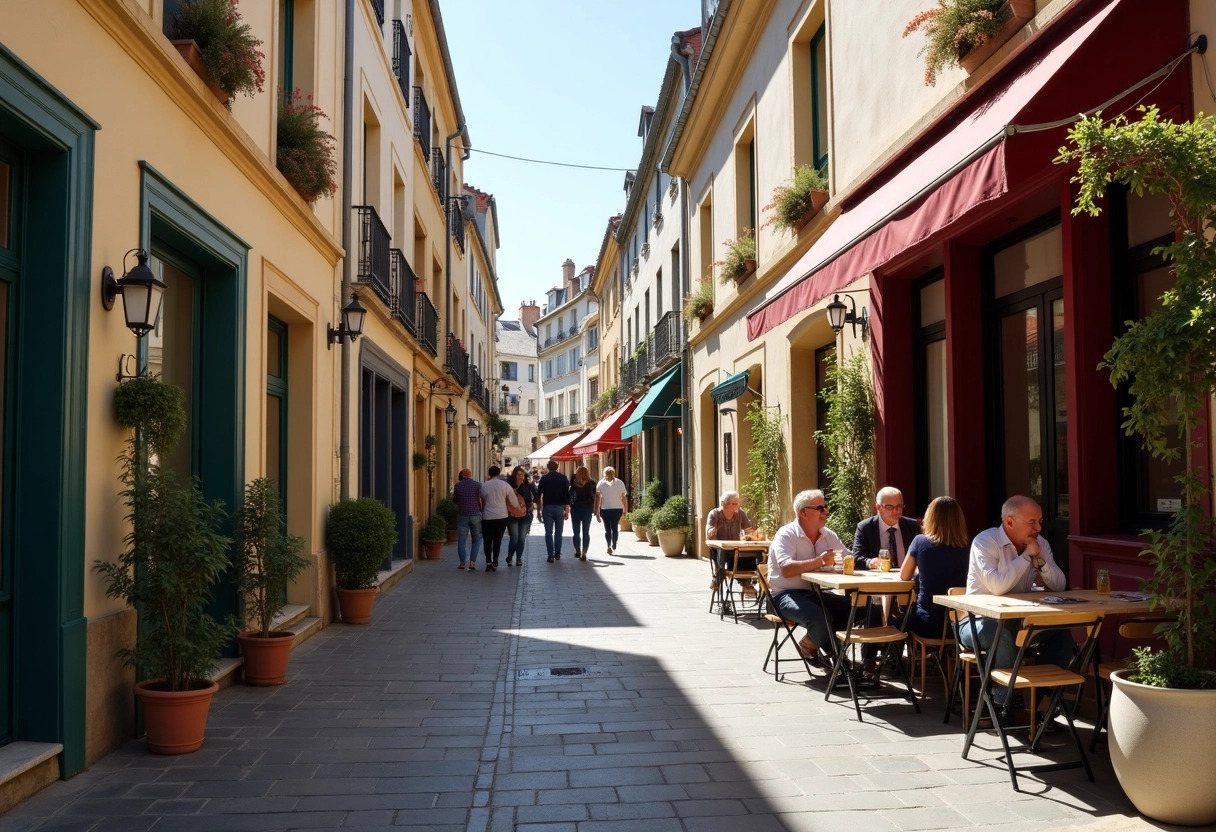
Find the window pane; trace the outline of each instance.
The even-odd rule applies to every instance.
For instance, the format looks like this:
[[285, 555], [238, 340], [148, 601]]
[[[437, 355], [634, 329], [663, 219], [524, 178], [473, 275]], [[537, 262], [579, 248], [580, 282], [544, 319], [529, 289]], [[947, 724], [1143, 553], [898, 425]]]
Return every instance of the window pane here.
[[279, 331], [273, 327], [268, 329], [267, 334], [267, 363], [266, 370], [268, 375], [277, 378], [281, 377], [281, 351], [282, 345]]
[[946, 382], [946, 341], [942, 339], [929, 343], [926, 347], [926, 398], [928, 437], [929, 487], [931, 496], [949, 494], [948, 468], [949, 454], [947, 387]]
[[280, 430], [282, 411], [282, 401], [277, 395], [267, 395], [266, 404], [266, 476], [278, 483], [280, 479], [281, 445], [282, 438]]
[[828, 152], [828, 112], [827, 65], [825, 31], [822, 26], [812, 41], [812, 101], [813, 123], [813, 144], [814, 162], [817, 167], [821, 167], [827, 162]]
[[945, 302], [944, 279], [940, 279], [923, 287], [920, 291], [920, 325], [923, 327], [945, 321]]
[[1064, 303], [1062, 299], [1052, 301], [1051, 311], [1052, 317], [1052, 377], [1054, 406], [1053, 410], [1055, 451], [1056, 518], [1065, 518], [1069, 516], [1069, 493], [1067, 431], [1067, 404], [1064, 341]]
[[162, 313], [157, 328], [148, 334], [149, 371], [154, 374], [160, 373], [164, 381], [177, 385], [183, 392], [183, 402], [187, 416], [188, 426], [169, 460], [161, 460], [183, 475], [192, 473], [192, 429], [189, 424], [193, 411], [194, 280], [187, 274], [153, 254], [149, 265], [153, 272], [168, 285], [164, 294]]
[[[1141, 446], [1138, 452], [1141, 458], [1143, 504], [1140, 509], [1147, 512], [1173, 512], [1182, 498], [1181, 488], [1174, 478], [1183, 471], [1183, 462], [1181, 458], [1170, 463], [1154, 457]], [[1138, 276], [1138, 303], [1141, 316], [1150, 314], [1159, 308], [1161, 295], [1175, 284], [1175, 279], [1167, 267], [1161, 267]], [[1173, 427], [1166, 427], [1166, 435], [1177, 436]]]
[[996, 254], [994, 259], [995, 277], [995, 297], [1000, 298], [1017, 292], [1023, 289], [1062, 275], [1062, 235], [1060, 225], [1050, 229], [1002, 250]]
[[1001, 325], [1002, 392], [1004, 407], [1005, 495], [1024, 494], [1041, 502], [1043, 490], [1042, 455], [1040, 432], [1040, 416], [1041, 400], [1038, 376], [1038, 309], [1030, 309], [1002, 318]]

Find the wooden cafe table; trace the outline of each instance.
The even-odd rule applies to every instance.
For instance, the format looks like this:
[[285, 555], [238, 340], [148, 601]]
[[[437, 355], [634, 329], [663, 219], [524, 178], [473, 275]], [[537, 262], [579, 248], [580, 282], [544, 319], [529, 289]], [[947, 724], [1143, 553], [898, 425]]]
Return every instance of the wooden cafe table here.
[[[755, 556], [762, 562], [772, 544], [772, 540], [705, 540], [706, 544], [709, 548], [734, 553], [734, 559], [731, 567], [727, 572], [732, 573], [737, 572], [738, 560], [739, 556]], [[726, 579], [718, 582], [717, 597], [719, 605], [720, 619], [725, 615], [725, 604], [729, 598], [728, 584], [733, 584], [734, 578], [728, 575]], [[732, 603], [733, 610], [732, 615], [737, 623], [739, 615], [738, 610], [738, 605]], [[757, 605], [761, 602], [758, 597]], [[712, 615], [712, 603], [710, 610]]]
[[[1095, 590], [1047, 591], [1003, 595], [977, 594], [949, 595], [935, 595], [932, 600], [940, 606], [998, 621], [992, 644], [998, 643], [1008, 621], [1062, 613], [1085, 613], [1103, 617], [1110, 615], [1141, 614], [1151, 611], [1151, 604], [1147, 594], [1136, 592], [1099, 593]], [[991, 684], [990, 679], [995, 651], [989, 650], [985, 657], [982, 651], [976, 650], [982, 669], [979, 694], [981, 704]], [[967, 733], [963, 751], [965, 757], [974, 739], [984, 708], [977, 706]], [[1087, 662], [1096, 647], [1098, 633], [1096, 627], [1078, 654]], [[1047, 715], [1042, 721], [1031, 743], [1032, 748], [1052, 715]], [[1083, 676], [1087, 668], [1083, 666], [1076, 669]], [[1066, 600], [1052, 601], [1057, 598]]]
[[[899, 571], [856, 570], [851, 574], [844, 574], [840, 566], [830, 569], [821, 569], [801, 574], [802, 579], [813, 584], [820, 598], [824, 591], [836, 591], [847, 596], [852, 604], [854, 593], [860, 590], [884, 590], [894, 594], [911, 591], [916, 583], [912, 580], [902, 580]], [[835, 657], [825, 694], [825, 701], [829, 698], [835, 682], [841, 671], [847, 650], [847, 642], [835, 651]], [[860, 720], [860, 708], [856, 687], [850, 673], [847, 677], [855, 709]], [[820, 607], [823, 612], [828, 633], [834, 632], [826, 607], [821, 601]], [[919, 704], [912, 693], [910, 683], [904, 678], [909, 698], [919, 713]]]

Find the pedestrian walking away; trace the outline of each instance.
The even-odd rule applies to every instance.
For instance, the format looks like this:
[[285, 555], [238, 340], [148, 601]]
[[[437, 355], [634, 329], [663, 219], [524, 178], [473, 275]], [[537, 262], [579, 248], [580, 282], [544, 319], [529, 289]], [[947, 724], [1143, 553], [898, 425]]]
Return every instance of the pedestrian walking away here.
[[619, 526], [620, 519], [628, 509], [628, 494], [625, 484], [615, 476], [615, 469], [609, 465], [603, 470], [604, 477], [597, 483], [594, 510], [596, 520], [603, 523], [608, 556], [613, 555], [618, 546]]
[[457, 529], [458, 554], [459, 560], [458, 569], [471, 571], [475, 569], [478, 548], [482, 541], [481, 483], [475, 480], [470, 469], [466, 468], [459, 472], [457, 484], [453, 488], [452, 499], [458, 506]]
[[550, 563], [560, 560], [564, 524], [570, 513], [569, 497], [570, 485], [569, 479], [558, 471], [558, 463], [550, 459], [547, 465], [549, 471], [541, 478], [538, 488], [538, 497], [537, 502], [541, 509], [545, 532], [547, 559]]
[[537, 494], [524, 468], [516, 466], [512, 471], [508, 481], [523, 504], [515, 510], [508, 504], [509, 516], [507, 523], [508, 544], [507, 565], [512, 565], [513, 561], [519, 565], [523, 565], [524, 544], [529, 533], [532, 521], [532, 509]]
[[573, 482], [570, 487], [570, 517], [572, 521], [572, 539], [576, 559], [586, 560], [587, 551], [590, 543], [590, 526], [596, 499], [596, 483], [591, 479], [587, 467], [581, 466], [576, 470]]
[[486, 564], [485, 571], [492, 572], [497, 570], [502, 540], [506, 530], [509, 516], [508, 503], [517, 504], [519, 499], [509, 484], [500, 477], [501, 469], [497, 466], [491, 466], [488, 470], [488, 476], [482, 487], [483, 514], [482, 518], [484, 551]]

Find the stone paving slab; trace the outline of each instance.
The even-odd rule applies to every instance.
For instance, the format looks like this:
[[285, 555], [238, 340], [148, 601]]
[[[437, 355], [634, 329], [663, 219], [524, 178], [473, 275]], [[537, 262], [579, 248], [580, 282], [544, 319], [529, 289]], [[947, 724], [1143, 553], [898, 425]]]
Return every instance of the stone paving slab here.
[[0, 818], [3, 832], [243, 832], [424, 829], [430, 832], [738, 832], [966, 829], [1136, 832], [1163, 828], [1139, 818], [1119, 790], [1103, 750], [1093, 756], [1095, 784], [1077, 770], [1023, 778], [1023, 794], [1012, 791], [993, 738], [980, 736], [971, 760], [962, 760], [959, 718], [943, 725], [940, 687], [917, 715], [907, 701], [868, 698], [860, 724], [843, 687], [825, 701], [823, 683], [792, 673], [779, 683], [759, 667], [772, 637], [765, 623], [707, 615], [707, 565], [693, 559], [670, 559], [626, 533], [616, 558], [595, 539], [589, 559], [546, 563], [539, 523], [528, 541], [527, 565], [473, 573], [457, 570], [453, 545], [379, 596], [370, 626], [331, 625], [294, 650], [287, 685], [274, 688], [229, 687], [213, 703], [204, 749], [179, 758], [149, 755], [142, 740], [133, 741], [69, 781], [56, 783]]

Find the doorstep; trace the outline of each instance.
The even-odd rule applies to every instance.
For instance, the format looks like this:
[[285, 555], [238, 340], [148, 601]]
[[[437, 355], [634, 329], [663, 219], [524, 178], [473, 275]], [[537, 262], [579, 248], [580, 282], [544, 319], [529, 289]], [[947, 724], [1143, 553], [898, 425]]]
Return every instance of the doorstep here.
[[62, 744], [16, 741], [0, 747], [0, 814], [4, 813], [58, 779], [60, 775], [58, 755], [64, 750]]

